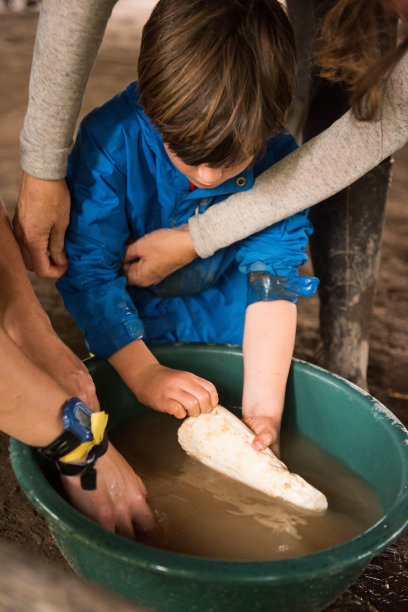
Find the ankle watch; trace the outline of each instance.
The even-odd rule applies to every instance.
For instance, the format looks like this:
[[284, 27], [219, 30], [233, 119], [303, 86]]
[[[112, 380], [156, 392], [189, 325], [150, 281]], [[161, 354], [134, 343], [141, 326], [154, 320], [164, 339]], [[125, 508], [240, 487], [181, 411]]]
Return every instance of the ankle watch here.
[[80, 398], [72, 397], [65, 403], [63, 414], [63, 419], [65, 427], [64, 432], [49, 445], [37, 449], [46, 459], [53, 461], [57, 461], [62, 457], [69, 453], [85, 442], [92, 441], [94, 438], [91, 427], [91, 416], [93, 412]]

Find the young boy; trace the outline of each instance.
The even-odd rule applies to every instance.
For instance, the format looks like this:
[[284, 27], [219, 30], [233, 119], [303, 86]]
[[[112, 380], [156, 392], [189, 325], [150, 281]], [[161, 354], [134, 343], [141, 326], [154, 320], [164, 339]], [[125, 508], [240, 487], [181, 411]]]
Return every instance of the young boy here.
[[295, 78], [295, 54], [293, 36], [285, 11], [277, 0], [159, 0], [144, 28], [138, 67], [139, 80], [83, 120], [71, 158], [68, 179], [73, 205], [66, 245], [70, 269], [57, 284], [66, 305], [84, 333], [91, 352], [108, 360], [140, 401], [154, 409], [182, 417], [210, 411], [218, 402], [215, 386], [198, 376], [160, 366], [146, 344], [181, 341], [243, 344], [245, 376], [242, 405], [245, 422], [255, 431], [253, 446], [258, 451], [269, 445], [277, 452], [286, 382], [294, 345], [296, 322], [296, 296], [313, 294], [317, 280], [297, 277], [297, 267], [307, 260], [304, 252], [311, 226], [302, 212], [210, 257], [187, 266], [154, 287], [127, 286], [122, 264], [127, 242], [159, 228], [182, 225], [195, 210], [197, 214], [236, 191], [251, 189], [256, 176], [297, 147], [293, 139], [282, 132], [291, 101]]

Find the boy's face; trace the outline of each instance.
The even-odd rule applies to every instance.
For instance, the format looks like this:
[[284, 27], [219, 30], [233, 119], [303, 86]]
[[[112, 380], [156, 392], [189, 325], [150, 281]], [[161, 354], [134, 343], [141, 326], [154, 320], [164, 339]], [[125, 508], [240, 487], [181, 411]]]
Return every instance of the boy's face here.
[[237, 166], [215, 168], [211, 167], [206, 164], [203, 164], [196, 166], [187, 165], [169, 149], [169, 146], [164, 143], [165, 149], [170, 159], [176, 168], [194, 185], [199, 188], [208, 189], [214, 188], [221, 184], [230, 178], [234, 177], [247, 168], [254, 158], [252, 157]]

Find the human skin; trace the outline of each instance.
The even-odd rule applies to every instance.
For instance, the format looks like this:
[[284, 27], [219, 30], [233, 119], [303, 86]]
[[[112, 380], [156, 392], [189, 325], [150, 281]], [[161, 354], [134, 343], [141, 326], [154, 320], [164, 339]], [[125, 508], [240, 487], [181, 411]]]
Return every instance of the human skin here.
[[4, 207], [0, 200], [0, 285], [1, 289], [0, 300], [0, 324], [9, 337], [30, 360], [39, 368], [51, 377], [71, 396], [78, 396], [93, 410], [99, 410], [99, 404], [96, 396], [95, 387], [86, 367], [83, 363], [58, 337], [52, 327], [49, 318], [41, 306], [32, 288], [26, 273], [19, 249], [12, 232]]
[[[243, 420], [251, 428], [255, 435], [252, 446], [258, 452], [270, 446], [279, 457], [279, 434], [284, 402], [286, 383], [293, 352], [296, 327], [296, 305], [288, 301], [279, 300], [266, 302], [257, 302], [247, 307], [243, 345], [244, 371], [244, 383], [242, 405]], [[165, 412], [181, 419], [187, 416], [197, 416], [203, 413], [209, 413], [218, 403], [218, 394], [213, 384], [188, 372], [176, 370], [162, 366], [152, 354], [142, 340], [136, 340], [125, 346], [111, 356], [108, 360], [141, 403], [160, 412]]]
[[[404, 144], [404, 134], [406, 143], [407, 129], [401, 123], [401, 117], [406, 116], [406, 110], [400, 110], [405, 95], [402, 88], [407, 78], [400, 74], [386, 86], [386, 100], [381, 111], [384, 127], [376, 133], [378, 122], [357, 122], [348, 113], [332, 126], [277, 164], [255, 182], [253, 203], [250, 220], [249, 212], [252, 202], [244, 201], [249, 213], [246, 218], [241, 207], [238, 218], [237, 195], [200, 216], [209, 219], [209, 215], [213, 215], [211, 233], [216, 237], [217, 249], [232, 243], [230, 227], [236, 227], [234, 240], [242, 239], [270, 224], [326, 199], [351, 184]], [[192, 261], [198, 256], [187, 224], [177, 228], [162, 229], [142, 237], [128, 247], [124, 260], [124, 269], [130, 283], [145, 287], [159, 282], [173, 272]], [[393, 14], [397, 14], [408, 33], [408, 0], [386, 0], [383, 5]], [[394, 131], [390, 130], [390, 121], [393, 117], [396, 112]], [[225, 234], [222, 245], [219, 238], [221, 232]], [[259, 219], [258, 210], [263, 210], [263, 219]], [[308, 189], [315, 183], [314, 191], [308, 194]], [[261, 180], [265, 185], [256, 193]], [[207, 257], [211, 254], [199, 252], [201, 256]], [[389, 142], [385, 145], [385, 133]], [[343, 174], [339, 181], [335, 176]], [[384, 153], [379, 153], [384, 144]], [[280, 198], [276, 198], [276, 192], [280, 193]], [[324, 177], [323, 185], [320, 177]]]
[[[85, 366], [55, 334], [33, 291], [3, 206], [0, 204], [0, 402], [0, 429], [7, 434], [35, 447], [47, 446], [61, 434], [64, 428], [62, 417], [64, 405], [70, 397], [78, 396], [94, 410], [100, 410], [93, 382]], [[109, 445], [107, 453], [97, 461], [97, 489], [91, 492], [82, 490], [79, 476], [61, 477], [72, 504], [93, 520], [107, 528], [129, 537], [136, 537], [136, 530], [151, 530], [157, 528], [154, 516], [146, 501], [146, 491], [141, 480], [113, 446]]]
[[[175, 229], [179, 232], [169, 232], [165, 229], [160, 229], [153, 232], [132, 243], [127, 249], [123, 264], [123, 268], [127, 276], [128, 282], [139, 286], [147, 286], [158, 283], [170, 273], [182, 267], [198, 256], [191, 241], [187, 224]], [[192, 184], [199, 188], [214, 188], [243, 171], [253, 161], [253, 157], [231, 167], [213, 167], [207, 164], [203, 164], [196, 166], [189, 165], [172, 152], [168, 144], [164, 143], [165, 149], [171, 161], [178, 170], [187, 177]], [[154, 245], [150, 248], [150, 239], [154, 240]], [[180, 256], [179, 263], [177, 260], [178, 252]], [[170, 247], [170, 253], [166, 250]]]
[[136, 340], [126, 345], [113, 354], [108, 360], [141, 403], [159, 412], [165, 412], [180, 419], [189, 416], [197, 416], [201, 413], [209, 413], [218, 403], [218, 396], [215, 386], [208, 381], [189, 372], [169, 368], [160, 364], [142, 340]]
[[[64, 273], [65, 257], [60, 239], [52, 235], [65, 232], [66, 211], [69, 207], [68, 193], [58, 181], [64, 179], [68, 146], [71, 139], [85, 86], [108, 19], [115, 0], [99, 0], [98, 11], [94, 10], [97, 0], [78, 1], [76, 19], [67, 19], [61, 10], [55, 10], [53, 4], [57, 0], [43, 0], [39, 24], [41, 28], [39, 39], [46, 42], [35, 46], [32, 74], [37, 74], [32, 80], [28, 113], [29, 125], [36, 125], [40, 119], [42, 127], [52, 125], [53, 139], [46, 139], [43, 129], [31, 132], [25, 142], [23, 167], [25, 171], [21, 187], [16, 222], [17, 233], [25, 251], [25, 259], [38, 275], [57, 278]], [[144, 239], [142, 244], [129, 248], [126, 258], [128, 272], [133, 282], [145, 286], [156, 283], [172, 272], [194, 259], [197, 255], [187, 228], [178, 231], [174, 230], [160, 230], [160, 238]], [[408, 30], [408, 0], [384, 0], [384, 4], [396, 12]], [[53, 86], [56, 77], [54, 54], [49, 53], [50, 38], [63, 59], [64, 70], [59, 70], [57, 86]], [[54, 102], [49, 111], [39, 103], [43, 96], [47, 99], [49, 92], [45, 91], [48, 83]], [[45, 180], [49, 162], [58, 157], [58, 169], [54, 169], [53, 180]], [[277, 221], [303, 208], [284, 211], [272, 222]], [[304, 209], [329, 196], [325, 193], [313, 202], [304, 202]], [[156, 247], [160, 249], [168, 258], [155, 258]], [[359, 177], [355, 176], [350, 181], [338, 186], [333, 193], [345, 187]], [[67, 104], [67, 92], [76, 92], [73, 101]], [[62, 134], [56, 150], [55, 133]], [[34, 172], [29, 164], [28, 158], [31, 164], [41, 162]], [[52, 241], [52, 261], [47, 250]], [[64, 113], [55, 112], [56, 108], [64, 108]], [[359, 176], [363, 174], [370, 168], [364, 168]], [[376, 158], [371, 167], [379, 163]], [[37, 142], [42, 143], [39, 151]], [[57, 218], [61, 210], [61, 219]], [[326, 175], [323, 168], [321, 174]]]
[[13, 221], [15, 235], [19, 243], [26, 267], [35, 272], [38, 276], [57, 279], [63, 275], [67, 269], [67, 261], [64, 249], [64, 235], [69, 222], [70, 200], [70, 195], [64, 178], [53, 181], [40, 179], [23, 172], [18, 203]]
[[248, 306], [246, 312], [243, 346], [244, 374], [244, 381], [242, 405], [243, 420], [256, 435], [251, 446], [257, 451], [261, 451], [270, 445], [275, 455], [280, 456], [279, 443], [279, 436], [284, 403], [286, 384], [294, 347], [296, 329], [297, 309], [294, 303], [283, 300], [256, 302]]
[[173, 152], [168, 144], [164, 143], [164, 147], [169, 158], [175, 167], [194, 185], [198, 188], [210, 189], [218, 186], [229, 179], [237, 175], [248, 167], [252, 161], [253, 157], [247, 159], [240, 163], [227, 167], [222, 166], [218, 167], [214, 167], [209, 164], [201, 164], [196, 166], [188, 165], [179, 157]]
[[[252, 446], [257, 452], [270, 446], [279, 457], [279, 436], [287, 378], [293, 352], [296, 328], [296, 307], [292, 302], [279, 300], [251, 304], [246, 311], [243, 345], [244, 373], [244, 383], [242, 405], [243, 420], [255, 434]], [[196, 416], [202, 412], [209, 412], [216, 404], [206, 402], [202, 408], [193, 387], [187, 387], [189, 395], [196, 398], [196, 402], [191, 403], [190, 397], [181, 395], [189, 382], [188, 373], [169, 370], [160, 374], [160, 366], [154, 357], [142, 353], [141, 341], [135, 341], [114, 355], [110, 360], [112, 364], [134, 392], [140, 401], [156, 409], [163, 410], [180, 418], [187, 415]], [[189, 166], [174, 154], [165, 143], [166, 151], [173, 164], [194, 184], [199, 187], [213, 188], [244, 170], [251, 163], [252, 158], [239, 165], [227, 168], [213, 168], [209, 165]], [[169, 378], [171, 390], [156, 400], [153, 396], [151, 390], [157, 391], [166, 387], [164, 376]], [[153, 367], [159, 370], [155, 383], [149, 380], [149, 364], [151, 360]], [[166, 230], [158, 230], [152, 234], [159, 238]], [[140, 365], [145, 359], [147, 366], [140, 370]], [[131, 284], [131, 274], [127, 273], [127, 279]], [[183, 377], [187, 380], [177, 381], [179, 376]], [[162, 248], [158, 239], [157, 248]], [[136, 369], [133, 364], [139, 364]]]

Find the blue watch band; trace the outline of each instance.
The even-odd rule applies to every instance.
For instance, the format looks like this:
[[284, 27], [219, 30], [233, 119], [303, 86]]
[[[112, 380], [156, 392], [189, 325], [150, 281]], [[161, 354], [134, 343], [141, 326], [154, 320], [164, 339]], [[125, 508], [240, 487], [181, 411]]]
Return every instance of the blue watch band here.
[[81, 442], [91, 441], [93, 438], [91, 427], [91, 418], [92, 412], [84, 402], [78, 398], [74, 397], [66, 402], [63, 413], [63, 419], [65, 426], [65, 430], [73, 433]]

